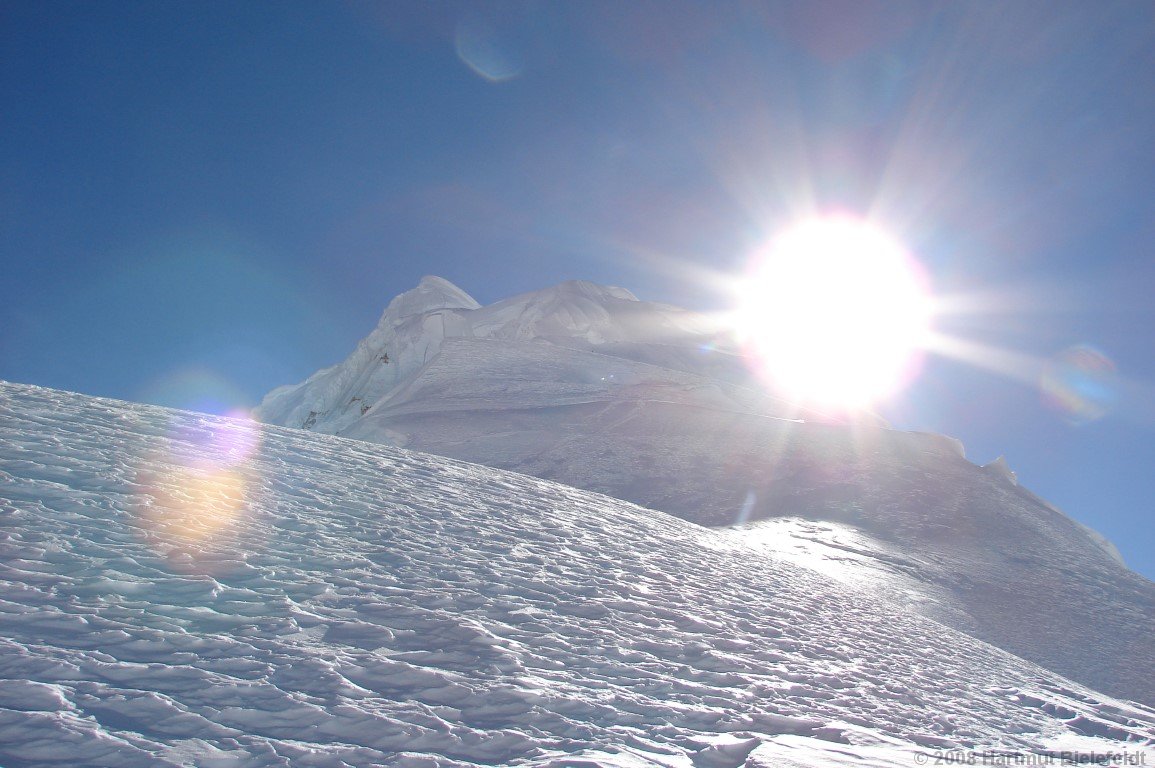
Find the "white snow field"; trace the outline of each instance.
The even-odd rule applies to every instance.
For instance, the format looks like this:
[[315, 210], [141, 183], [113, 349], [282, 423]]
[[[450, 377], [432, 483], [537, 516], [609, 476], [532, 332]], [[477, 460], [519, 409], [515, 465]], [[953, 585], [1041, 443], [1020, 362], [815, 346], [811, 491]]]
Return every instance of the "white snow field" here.
[[753, 381], [716, 324], [677, 308], [637, 301], [628, 291], [575, 281], [482, 308], [462, 290], [439, 278], [425, 278], [418, 287], [392, 301], [377, 326], [348, 359], [296, 385], [271, 392], [257, 412], [263, 421], [425, 451], [554, 480], [714, 526], [741, 524], [727, 535], [820, 571], [869, 594], [903, 605], [1106, 693], [1155, 706], [1155, 584], [1127, 569], [1110, 543], [1018, 485], [1004, 461], [979, 468], [965, 459], [961, 444], [944, 436], [892, 431], [877, 422], [838, 423], [774, 397]]
[[1155, 760], [1155, 711], [1098, 693], [915, 613], [907, 612], [733, 536], [618, 500], [531, 477], [363, 442], [14, 384], [0, 384], [0, 758], [2, 766], [199, 766], [551, 765], [556, 766], [886, 766], [946, 760], [1072, 758]]

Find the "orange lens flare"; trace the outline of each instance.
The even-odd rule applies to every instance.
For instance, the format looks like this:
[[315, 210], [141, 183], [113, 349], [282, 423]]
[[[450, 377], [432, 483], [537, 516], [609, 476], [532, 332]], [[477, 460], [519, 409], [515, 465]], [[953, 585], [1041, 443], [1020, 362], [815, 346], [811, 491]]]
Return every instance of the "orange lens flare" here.
[[174, 570], [197, 572], [212, 571], [215, 563], [227, 561], [238, 545], [239, 525], [246, 519], [253, 470], [251, 459], [259, 445], [260, 429], [247, 415], [238, 413], [230, 419], [206, 418], [197, 424], [186, 420], [167, 437], [164, 448], [148, 456], [138, 472], [139, 491], [135, 511], [142, 536], [161, 554], [166, 556]]

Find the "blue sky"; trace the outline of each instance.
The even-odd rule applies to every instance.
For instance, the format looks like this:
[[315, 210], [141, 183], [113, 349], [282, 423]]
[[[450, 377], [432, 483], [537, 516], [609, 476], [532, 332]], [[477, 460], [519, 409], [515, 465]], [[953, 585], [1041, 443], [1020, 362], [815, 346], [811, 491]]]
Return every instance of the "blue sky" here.
[[[959, 300], [968, 310], [941, 320], [941, 328], [981, 350], [971, 361], [932, 357], [910, 390], [882, 409], [896, 426], [957, 435], [979, 463], [1004, 453], [1027, 487], [1115, 540], [1133, 568], [1155, 577], [1155, 354], [1155, 7], [1148, 3], [958, 2], [698, 3], [154, 2], [7, 2], [0, 8], [0, 378], [101, 395], [181, 406], [254, 405], [265, 391], [340, 360], [373, 325], [388, 299], [430, 273], [450, 278], [484, 303], [572, 278], [622, 285], [643, 297], [703, 309], [720, 309], [728, 299], [704, 286], [700, 272], [737, 273], [755, 245], [807, 212], [841, 210], [870, 215], [901, 237], [929, 270], [936, 292]], [[1074, 363], [1071, 374], [1100, 409], [1080, 419], [1048, 403], [1038, 387], [1039, 370], [1082, 344], [1119, 373], [1104, 383]]]

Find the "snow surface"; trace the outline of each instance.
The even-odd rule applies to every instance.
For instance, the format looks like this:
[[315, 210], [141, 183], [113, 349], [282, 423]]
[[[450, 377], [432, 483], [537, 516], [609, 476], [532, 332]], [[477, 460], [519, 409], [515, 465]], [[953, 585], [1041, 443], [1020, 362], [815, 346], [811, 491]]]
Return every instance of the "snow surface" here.
[[[782, 555], [839, 578], [862, 591], [897, 602], [1097, 689], [1155, 706], [1155, 584], [1125, 568], [1110, 542], [1020, 487], [1004, 459], [981, 468], [967, 462], [959, 441], [939, 435], [890, 431], [871, 423], [837, 424], [770, 394], [751, 381], [735, 352], [709, 323], [683, 310], [638, 301], [622, 289], [570, 283], [476, 309], [451, 286], [458, 309], [400, 296], [351, 358], [295, 387], [272, 392], [259, 411], [263, 421], [300, 427], [314, 414], [311, 429], [463, 459], [593, 490], [703, 524], [723, 526], [774, 518], [808, 521], [812, 526], [741, 526], [733, 536]], [[401, 319], [392, 308], [404, 299], [408, 313]], [[847, 537], [852, 537], [857, 554], [847, 555]]]
[[499, 470], [362, 442], [0, 382], [0, 764], [7, 766], [360, 766], [383, 765], [722, 766], [867, 766], [916, 764], [947, 750], [1000, 750], [1019, 755], [1061, 750], [1155, 760], [1155, 710], [1109, 698], [968, 636], [856, 590], [735, 537], [598, 494]]

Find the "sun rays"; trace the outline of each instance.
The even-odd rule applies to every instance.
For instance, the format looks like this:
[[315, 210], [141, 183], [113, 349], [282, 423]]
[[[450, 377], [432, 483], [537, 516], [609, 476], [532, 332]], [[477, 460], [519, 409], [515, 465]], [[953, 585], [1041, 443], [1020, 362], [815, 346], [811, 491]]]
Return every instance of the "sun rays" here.
[[734, 324], [741, 345], [758, 375], [796, 399], [839, 411], [861, 410], [902, 389], [914, 374], [930, 325], [932, 311], [929, 290], [921, 268], [892, 236], [867, 221], [847, 216], [814, 217], [786, 230], [753, 255], [746, 275], [740, 280]]

